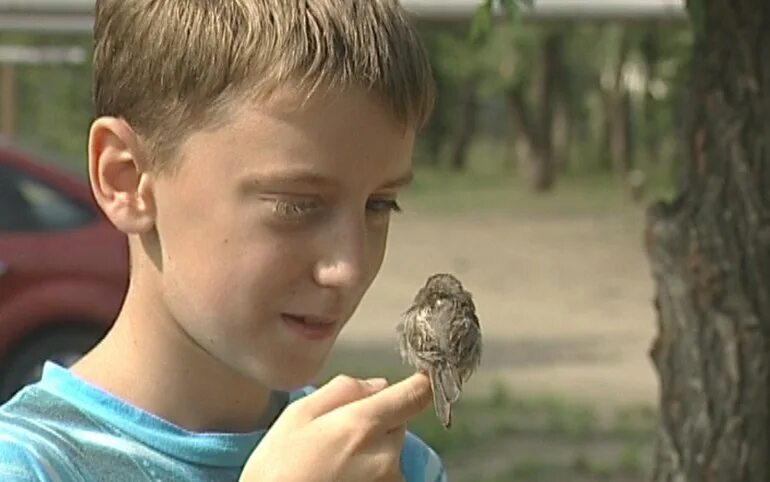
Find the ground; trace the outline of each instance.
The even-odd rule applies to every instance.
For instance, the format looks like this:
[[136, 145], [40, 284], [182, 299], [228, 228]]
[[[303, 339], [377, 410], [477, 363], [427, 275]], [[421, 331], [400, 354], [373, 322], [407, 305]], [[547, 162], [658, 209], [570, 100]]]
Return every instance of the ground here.
[[[485, 341], [482, 367], [469, 384], [457, 416], [468, 425], [444, 435], [431, 424], [425, 436], [442, 447], [453, 480], [554, 480], [567, 481], [600, 480], [627, 481], [642, 480], [650, 465], [657, 383], [647, 352], [656, 331], [652, 281], [643, 248], [644, 212], [612, 194], [587, 202], [568, 193], [562, 203], [505, 194], [489, 194], [489, 200], [462, 200], [476, 191], [459, 191], [448, 205], [440, 206], [441, 196], [413, 195], [413, 207], [394, 220], [386, 259], [380, 275], [341, 338], [326, 374], [342, 371], [358, 375], [401, 374], [395, 346], [395, 324], [418, 288], [431, 273], [446, 271], [456, 274], [474, 295]], [[499, 202], [520, 203], [515, 209], [487, 209]], [[494, 439], [488, 447], [483, 440]]]
[[654, 332], [655, 321], [652, 305], [652, 284], [641, 244], [637, 223], [626, 219], [518, 219], [501, 216], [439, 218], [405, 215], [395, 223], [386, 262], [380, 275], [341, 338], [344, 345], [395, 359], [395, 324], [420, 285], [432, 273], [444, 271], [455, 273], [474, 294], [484, 334], [484, 367], [468, 386], [469, 390], [483, 390], [492, 381], [503, 381], [515, 391], [564, 394], [599, 404], [639, 402], [654, 403], [657, 383], [646, 353]]

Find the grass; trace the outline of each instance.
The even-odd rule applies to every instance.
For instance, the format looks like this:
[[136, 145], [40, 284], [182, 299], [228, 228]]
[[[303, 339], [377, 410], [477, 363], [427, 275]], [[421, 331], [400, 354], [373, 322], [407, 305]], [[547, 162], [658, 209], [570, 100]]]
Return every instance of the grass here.
[[[446, 170], [440, 170], [416, 166], [415, 179], [400, 199], [404, 209], [440, 215], [475, 214], [481, 213], [508, 214], [516, 216], [543, 217], [588, 216], [593, 217], [637, 215], [643, 212], [648, 202], [635, 203], [624, 190], [620, 188], [616, 180], [608, 175], [586, 175], [566, 177], [559, 180], [552, 191], [545, 193], [534, 193], [515, 172], [492, 172], [472, 170], [461, 174]], [[670, 193], [664, 186], [648, 194], [648, 199], [670, 198]]]
[[[634, 203], [627, 190], [612, 173], [593, 170], [589, 168], [575, 169], [567, 173], [558, 173], [554, 188], [546, 193], [533, 193], [528, 178], [510, 164], [510, 144], [482, 137], [472, 142], [467, 170], [459, 173], [449, 168], [431, 166], [425, 153], [418, 150], [416, 157], [414, 182], [403, 195], [404, 207], [438, 214], [445, 213], [466, 213], [489, 212], [544, 216], [625, 214], [640, 211], [648, 202]], [[670, 170], [665, 163], [642, 162], [647, 178], [647, 200], [670, 199], [676, 191]], [[576, 167], [591, 163], [575, 162]], [[444, 159], [442, 165], [449, 164]]]
[[[455, 408], [455, 424], [451, 432], [445, 431], [437, 422], [432, 412], [427, 411], [414, 420], [413, 429], [419, 433], [441, 453], [448, 453], [454, 450], [462, 450], [476, 445], [480, 440], [492, 440], [511, 436], [534, 437], [541, 439], [557, 439], [570, 442], [582, 442], [601, 439], [606, 440], [610, 439], [631, 444], [639, 444], [649, 440], [653, 433], [655, 419], [653, 415], [644, 423], [627, 424], [621, 417], [614, 417], [608, 422], [603, 421], [594, 408], [581, 402], [550, 396], [521, 395], [509, 398], [506, 403], [501, 404], [496, 394], [488, 397], [463, 399]], [[655, 414], [652, 409], [648, 409], [650, 414]]]
[[[455, 458], [461, 459], [460, 464], [465, 465], [469, 460], [478, 464], [477, 470], [464, 470], [456, 480], [491, 482], [511, 481], [642, 480], [649, 469], [655, 422], [654, 410], [647, 407], [628, 407], [620, 410], [606, 421], [589, 405], [561, 398], [511, 394], [503, 388], [497, 387], [487, 397], [461, 401], [457, 408], [458, 431], [448, 432], [438, 429], [430, 414], [425, 414], [412, 425], [412, 429], [440, 452], [450, 468]], [[497, 455], [506, 461], [503, 468], [489, 471], [490, 460], [484, 458], [496, 450], [503, 451]], [[630, 422], [626, 415], [632, 413], [636, 417]], [[484, 456], [468, 457], [469, 453]]]

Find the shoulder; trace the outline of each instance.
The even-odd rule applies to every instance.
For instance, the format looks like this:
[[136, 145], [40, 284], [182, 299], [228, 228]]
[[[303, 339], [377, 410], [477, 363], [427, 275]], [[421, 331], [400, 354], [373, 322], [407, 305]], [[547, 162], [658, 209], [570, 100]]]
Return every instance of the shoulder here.
[[[29, 444], [7, 433], [3, 433], [0, 437], [0, 480], [11, 482], [32, 482], [62, 480], [58, 472], [49, 465], [50, 460]], [[0, 431], [4, 431], [7, 427], [0, 423]]]
[[[10, 441], [4, 432], [0, 437], [0, 480], [16, 482], [30, 482], [42, 480], [38, 475], [41, 466], [32, 460], [32, 454], [28, 451], [24, 450], [22, 446], [15, 444], [11, 439]], [[0, 423], [0, 432], [6, 428]]]
[[446, 476], [442, 461], [433, 449], [418, 437], [410, 432], [407, 432], [401, 456], [401, 468], [406, 482], [446, 482]]
[[26, 389], [0, 408], [0, 480], [10, 482], [29, 482], [65, 480], [70, 481], [79, 481], [83, 478], [76, 472], [69, 462], [69, 457], [61, 451], [55, 441], [61, 439], [61, 434], [52, 428], [37, 409], [38, 402], [35, 392], [30, 389]]

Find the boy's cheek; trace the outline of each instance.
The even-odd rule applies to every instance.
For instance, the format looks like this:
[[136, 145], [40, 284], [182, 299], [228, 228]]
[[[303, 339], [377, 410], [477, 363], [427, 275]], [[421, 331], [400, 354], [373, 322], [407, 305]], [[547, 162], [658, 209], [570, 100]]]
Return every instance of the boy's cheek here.
[[370, 261], [369, 271], [370, 275], [369, 282], [366, 287], [366, 290], [375, 279], [381, 268], [385, 258], [387, 242], [388, 230], [386, 226], [385, 229], [372, 238], [370, 236], [370, 245], [369, 249], [372, 254]]

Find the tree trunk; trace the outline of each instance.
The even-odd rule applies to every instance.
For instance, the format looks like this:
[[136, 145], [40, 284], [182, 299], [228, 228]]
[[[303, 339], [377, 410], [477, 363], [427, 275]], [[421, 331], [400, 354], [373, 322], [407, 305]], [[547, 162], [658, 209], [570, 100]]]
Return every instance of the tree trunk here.
[[643, 137], [645, 162], [652, 165], [657, 164], [660, 156], [660, 135], [655, 128], [657, 102], [653, 94], [652, 84], [658, 79], [659, 64], [661, 56], [660, 36], [662, 32], [660, 28], [656, 26], [646, 32], [641, 42], [641, 52], [645, 67], [645, 78], [643, 115], [644, 121]]
[[525, 101], [522, 86], [508, 90], [506, 97], [509, 111], [516, 134], [518, 155], [522, 156], [526, 161], [526, 166], [532, 187], [535, 191], [542, 192], [549, 190], [555, 181], [555, 172], [552, 154], [552, 148], [544, 146], [543, 136], [534, 114]]
[[426, 146], [427, 156], [426, 163], [431, 166], [435, 167], [439, 165], [441, 158], [442, 148], [445, 144], [448, 135], [448, 131], [446, 119], [447, 115], [441, 102], [437, 101], [433, 113], [429, 121], [422, 134]]
[[629, 171], [633, 167], [632, 126], [632, 111], [630, 94], [624, 87], [613, 95], [617, 95], [612, 101], [610, 117], [611, 121], [609, 125], [610, 131], [610, 139], [609, 146], [612, 163], [612, 169], [621, 186], [624, 186], [627, 180]]
[[537, 134], [534, 122], [531, 118], [532, 114], [525, 100], [523, 86], [519, 85], [507, 90], [505, 98], [510, 121], [514, 132], [514, 152], [520, 166], [529, 169], [535, 163], [532, 159], [536, 154]]
[[564, 70], [564, 35], [558, 31], [548, 32], [542, 43], [542, 60], [540, 66], [540, 78], [539, 83], [541, 87], [538, 98], [539, 108], [539, 141], [537, 146], [538, 154], [536, 158], [538, 162], [534, 171], [533, 185], [536, 191], [546, 191], [552, 188], [556, 179], [556, 167], [558, 163], [555, 158], [554, 139], [554, 120], [557, 97], [561, 92], [559, 83]]
[[[569, 107], [566, 100], [566, 95], [561, 96], [555, 108], [552, 128], [553, 136], [553, 153], [556, 165], [555, 168], [557, 172], [564, 172], [569, 168], [570, 148], [570, 144], [572, 136], [571, 127], [572, 129]], [[562, 90], [563, 94], [566, 91]]]
[[523, 85], [518, 85], [509, 89], [506, 96], [510, 115], [517, 133], [526, 138], [526, 147], [532, 186], [535, 191], [543, 192], [551, 189], [556, 181], [556, 166], [560, 163], [555, 159], [554, 136], [555, 132], [554, 125], [555, 111], [562, 89], [560, 79], [565, 73], [564, 50], [564, 33], [557, 31], [547, 33], [540, 46], [542, 60], [538, 66], [539, 70], [535, 95], [534, 108], [530, 108], [526, 100]]
[[630, 165], [630, 149], [629, 145], [630, 135], [630, 97], [625, 85], [624, 74], [628, 57], [630, 52], [630, 43], [629, 34], [622, 32], [617, 57], [614, 61], [612, 79], [610, 83], [602, 88], [602, 96], [604, 112], [604, 131], [601, 145], [603, 150], [603, 159], [602, 166], [611, 169], [621, 185], [625, 184]]
[[[770, 112], [770, 62], [766, 53], [770, 42], [770, 4], [765, 0], [700, 0], [703, 16], [702, 29], [696, 27], [696, 49], [693, 57], [690, 119], [687, 126], [689, 155], [684, 192], [671, 204], [658, 203], [650, 208], [646, 242], [656, 289], [659, 332], [650, 352], [660, 377], [660, 417], [654, 481], [695, 482], [770, 481], [770, 343]], [[692, 16], [697, 27], [701, 15]]]
[[460, 104], [460, 112], [459, 127], [452, 145], [451, 156], [451, 167], [456, 171], [463, 171], [467, 166], [467, 160], [468, 150], [475, 135], [477, 130], [478, 92], [478, 78], [471, 78], [465, 82], [462, 88]]

